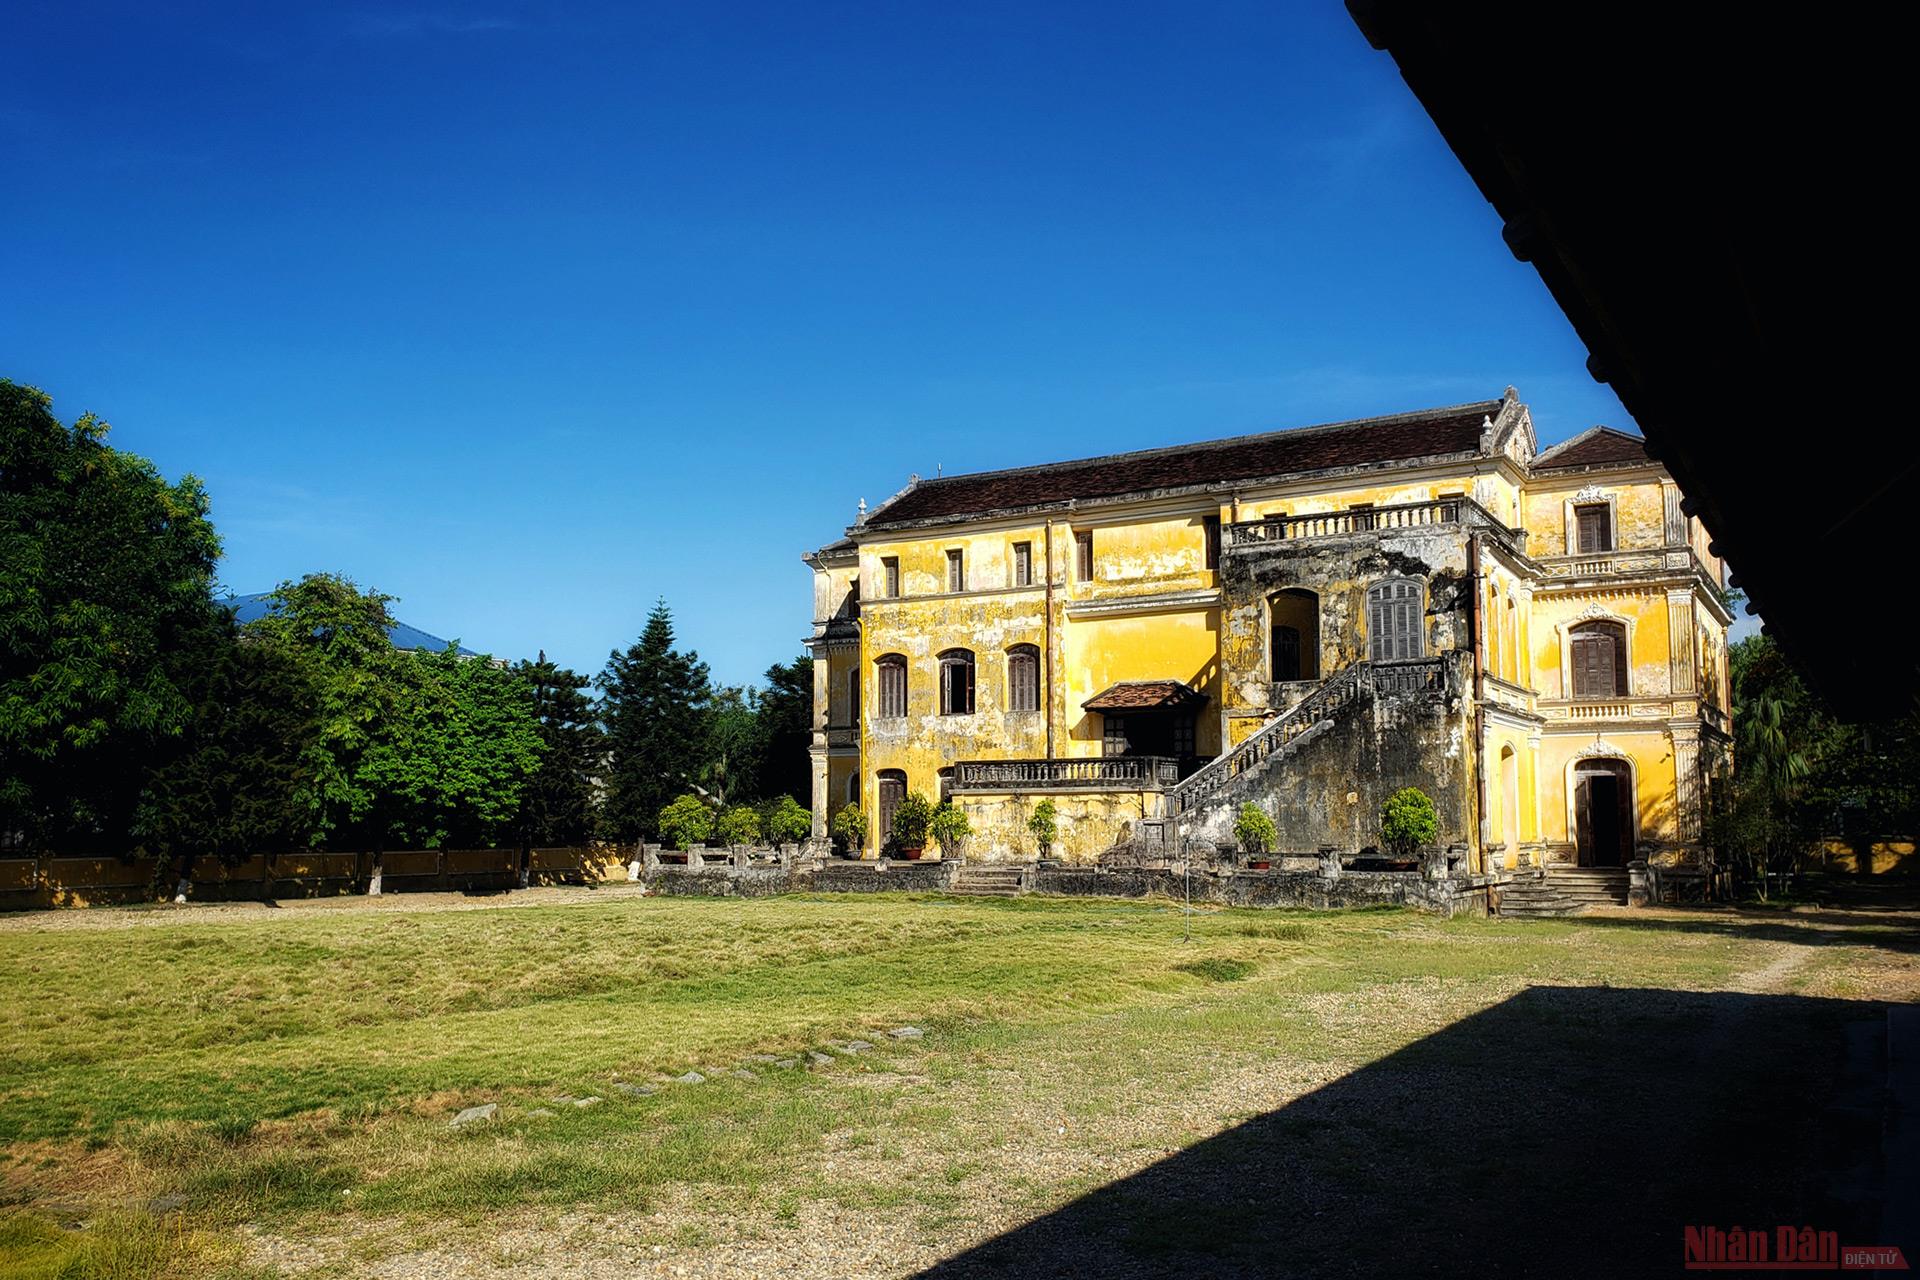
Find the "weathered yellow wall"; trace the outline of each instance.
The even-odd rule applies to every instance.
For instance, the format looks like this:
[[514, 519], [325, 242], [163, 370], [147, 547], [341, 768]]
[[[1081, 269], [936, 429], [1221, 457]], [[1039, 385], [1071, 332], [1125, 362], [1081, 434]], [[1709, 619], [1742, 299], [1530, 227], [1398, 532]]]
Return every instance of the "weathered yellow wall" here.
[[1200, 609], [1072, 621], [1066, 630], [1062, 670], [1065, 713], [1057, 754], [1098, 757], [1102, 751], [1103, 716], [1084, 710], [1083, 703], [1119, 681], [1169, 679], [1181, 681], [1208, 695], [1210, 701], [1202, 710], [1195, 728], [1198, 754], [1209, 757], [1219, 752], [1218, 716], [1211, 713], [1220, 700], [1217, 609]]
[[1136, 823], [1150, 815], [1158, 796], [1148, 793], [1116, 793], [1094, 794], [1066, 792], [1046, 795], [993, 793], [962, 795], [956, 801], [968, 816], [973, 832], [965, 847], [968, 860], [986, 862], [1029, 861], [1039, 856], [1037, 842], [1026, 827], [1039, 800], [1050, 799], [1055, 803], [1057, 837], [1050, 856], [1069, 863], [1086, 864], [1095, 861], [1102, 852], [1132, 835]]
[[[1623, 752], [1633, 771], [1639, 841], [1668, 845], [1680, 842], [1675, 809], [1675, 768], [1672, 744], [1664, 732], [1656, 730], [1617, 731], [1609, 729], [1603, 736], [1606, 744]], [[1595, 739], [1591, 734], [1548, 734], [1543, 739], [1539, 758], [1541, 838], [1570, 850], [1576, 835], [1570, 828], [1569, 763], [1594, 755]]]
[[1533, 687], [1545, 699], [1571, 699], [1573, 691], [1566, 667], [1570, 628], [1595, 619], [1619, 621], [1627, 625], [1629, 673], [1627, 697], [1667, 697], [1671, 691], [1668, 606], [1664, 588], [1638, 589], [1623, 587], [1560, 594], [1536, 593], [1533, 606]]
[[[1056, 554], [1065, 547], [1065, 574], [1069, 598], [1077, 600], [1205, 588], [1213, 585], [1214, 573], [1206, 567], [1203, 515], [1218, 513], [1214, 510], [1112, 523], [1083, 522], [1056, 526]], [[1090, 584], [1080, 583], [1073, 562], [1075, 532], [1079, 531], [1092, 533], [1094, 549], [1094, 581]]]
[[1883, 839], [1852, 841], [1835, 837], [1823, 841], [1819, 860], [1822, 869], [1833, 873], [1876, 875], [1920, 875], [1920, 857], [1916, 853], [1916, 842], [1912, 839]]
[[1652, 475], [1629, 480], [1576, 473], [1537, 479], [1526, 488], [1523, 506], [1528, 554], [1536, 558], [1566, 555], [1575, 544], [1569, 530], [1567, 503], [1577, 493], [1591, 486], [1599, 491], [1596, 501], [1611, 500], [1614, 507], [1613, 545], [1620, 550], [1654, 548], [1666, 545], [1664, 497], [1660, 483]]

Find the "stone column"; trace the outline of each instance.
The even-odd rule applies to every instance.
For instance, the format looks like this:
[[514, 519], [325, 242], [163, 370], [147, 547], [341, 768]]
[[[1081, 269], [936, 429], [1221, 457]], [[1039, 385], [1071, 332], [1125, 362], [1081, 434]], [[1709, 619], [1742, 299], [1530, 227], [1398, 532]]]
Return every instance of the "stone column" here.
[[1662, 481], [1662, 490], [1665, 539], [1668, 546], [1677, 546], [1687, 543], [1687, 520], [1680, 508], [1682, 495], [1677, 485], [1671, 481]]
[[1673, 696], [1691, 695], [1697, 689], [1694, 656], [1696, 630], [1692, 589], [1688, 588], [1667, 592], [1670, 664], [1670, 691]]
[[1675, 726], [1671, 731], [1675, 774], [1677, 839], [1693, 845], [1702, 839], [1702, 803], [1700, 779], [1699, 739], [1697, 725]]
[[814, 743], [810, 751], [812, 818], [810, 835], [817, 841], [827, 838], [830, 806], [828, 754], [825, 732], [815, 731]]

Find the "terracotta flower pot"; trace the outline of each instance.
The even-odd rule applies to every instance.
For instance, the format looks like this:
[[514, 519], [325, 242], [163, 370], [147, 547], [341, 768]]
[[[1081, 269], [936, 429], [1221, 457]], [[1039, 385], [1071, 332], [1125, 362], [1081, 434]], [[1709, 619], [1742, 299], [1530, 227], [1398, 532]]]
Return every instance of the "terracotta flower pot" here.
[[918, 860], [923, 856], [924, 846], [900, 846], [897, 851], [901, 858], [909, 860]]

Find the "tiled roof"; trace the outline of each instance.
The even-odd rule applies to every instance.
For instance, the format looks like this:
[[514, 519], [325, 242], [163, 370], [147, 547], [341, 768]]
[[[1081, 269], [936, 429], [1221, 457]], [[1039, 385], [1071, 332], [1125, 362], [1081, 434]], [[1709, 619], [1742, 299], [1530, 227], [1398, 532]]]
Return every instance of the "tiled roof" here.
[[871, 514], [868, 527], [1029, 508], [1075, 500], [1099, 499], [1436, 456], [1478, 452], [1485, 420], [1501, 411], [1503, 401], [1492, 400], [1465, 405], [1032, 467], [921, 480]]
[[1565, 442], [1542, 451], [1535, 460], [1534, 470], [1557, 470], [1591, 466], [1604, 466], [1645, 463], [1649, 460], [1642, 437], [1598, 425]]
[[[396, 620], [388, 631], [389, 640], [396, 649], [439, 652], [448, 648], [451, 642]], [[234, 613], [236, 621], [243, 624], [261, 618], [271, 611], [271, 603], [267, 593], [252, 593], [229, 598], [228, 602]], [[463, 656], [477, 656], [473, 650], [461, 647], [456, 651]]]
[[1199, 705], [1207, 700], [1207, 696], [1182, 682], [1171, 680], [1120, 681], [1082, 704], [1085, 709], [1100, 712], [1136, 710], [1170, 710]]

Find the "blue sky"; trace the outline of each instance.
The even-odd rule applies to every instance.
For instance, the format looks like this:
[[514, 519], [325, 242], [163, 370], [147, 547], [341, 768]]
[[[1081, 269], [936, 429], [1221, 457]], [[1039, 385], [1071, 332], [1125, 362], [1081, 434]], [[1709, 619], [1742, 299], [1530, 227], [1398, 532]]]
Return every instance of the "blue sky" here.
[[1498, 223], [1384, 55], [1370, 50], [1339, 4], [993, 4], [90, 5], [15, 2], [0, 93], [0, 152], [14, 181], [0, 212], [0, 374], [44, 387], [65, 419], [90, 409], [115, 424], [115, 443], [206, 479], [226, 549], [222, 580], [242, 593], [323, 568], [394, 593], [408, 622], [501, 655], [548, 654], [588, 672], [633, 638], [659, 595], [720, 678], [742, 682], [798, 652], [812, 611], [801, 551], [837, 536], [863, 497], [876, 504], [917, 472], [976, 470], [1480, 399], [1517, 384], [1547, 442], [1601, 422], [1633, 429], [1536, 276], [1503, 248]]

